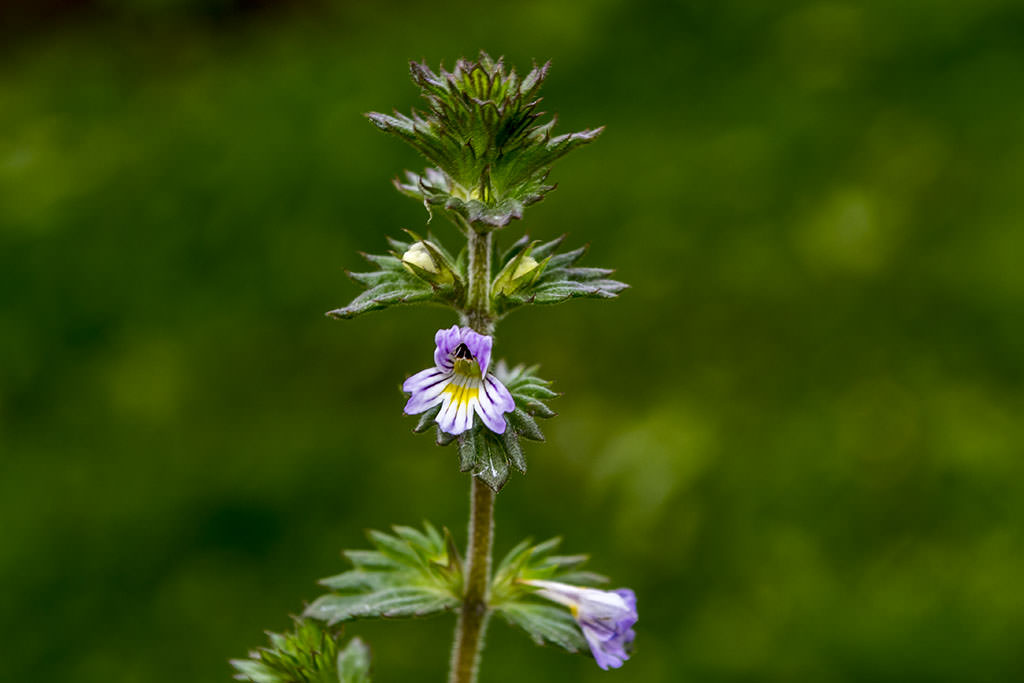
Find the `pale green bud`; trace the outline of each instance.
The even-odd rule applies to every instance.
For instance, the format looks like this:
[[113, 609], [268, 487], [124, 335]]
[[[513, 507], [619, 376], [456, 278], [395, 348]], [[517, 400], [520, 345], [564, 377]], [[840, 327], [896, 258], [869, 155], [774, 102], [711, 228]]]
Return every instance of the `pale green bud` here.
[[435, 283], [446, 284], [453, 282], [454, 277], [451, 267], [444, 260], [436, 246], [426, 241], [417, 241], [402, 255], [401, 259], [404, 267], [411, 273], [421, 278]]

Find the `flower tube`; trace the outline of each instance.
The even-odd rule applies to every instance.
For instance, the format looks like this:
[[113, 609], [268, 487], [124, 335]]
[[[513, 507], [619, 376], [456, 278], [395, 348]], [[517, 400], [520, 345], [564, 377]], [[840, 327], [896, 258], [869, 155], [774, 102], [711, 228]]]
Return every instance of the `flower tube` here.
[[601, 669], [618, 668], [629, 658], [629, 648], [636, 634], [632, 628], [638, 619], [635, 594], [632, 590], [624, 588], [608, 591], [543, 580], [528, 580], [522, 582], [540, 589], [535, 594], [552, 601], [567, 606], [579, 625], [597, 663]]

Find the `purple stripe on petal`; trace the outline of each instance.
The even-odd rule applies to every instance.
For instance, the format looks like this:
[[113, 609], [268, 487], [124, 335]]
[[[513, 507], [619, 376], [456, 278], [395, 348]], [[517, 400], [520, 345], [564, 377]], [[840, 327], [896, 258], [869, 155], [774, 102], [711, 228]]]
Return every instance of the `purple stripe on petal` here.
[[498, 434], [503, 434], [506, 428], [506, 420], [496, 408], [486, 393], [482, 391], [479, 395], [479, 399], [476, 408], [485, 426], [490, 430]]
[[435, 367], [421, 371], [413, 375], [406, 379], [402, 386], [403, 391], [409, 393], [415, 393], [431, 386], [448, 377], [449, 373]]
[[460, 434], [466, 431], [469, 427], [471, 423], [472, 413], [470, 412], [468, 402], [460, 399], [456, 410], [456, 414], [454, 422], [454, 426], [457, 431], [451, 432], [454, 434]]
[[493, 375], [490, 375], [485, 378], [488, 385], [488, 390], [501, 413], [508, 412], [515, 410], [515, 401], [506, 387]]
[[404, 412], [409, 415], [421, 413], [443, 401], [445, 396], [443, 392], [448, 383], [447, 380], [438, 383], [428, 389], [414, 393], [410, 398], [405, 407]]

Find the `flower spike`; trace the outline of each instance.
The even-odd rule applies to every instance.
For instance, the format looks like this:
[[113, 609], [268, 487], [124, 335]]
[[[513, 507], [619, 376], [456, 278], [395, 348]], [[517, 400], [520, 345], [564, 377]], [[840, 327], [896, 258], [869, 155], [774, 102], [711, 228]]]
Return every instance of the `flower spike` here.
[[436, 349], [434, 355], [435, 367], [424, 370], [408, 378], [403, 385], [403, 391], [411, 394], [403, 412], [409, 415], [420, 414], [440, 404], [440, 409], [435, 419], [441, 430], [452, 435], [459, 435], [471, 429], [474, 422], [474, 414], [479, 415], [484, 425], [494, 433], [503, 434], [507, 427], [504, 414], [515, 410], [515, 402], [508, 390], [489, 370], [493, 338], [456, 325], [448, 329], [439, 329], [435, 336]]

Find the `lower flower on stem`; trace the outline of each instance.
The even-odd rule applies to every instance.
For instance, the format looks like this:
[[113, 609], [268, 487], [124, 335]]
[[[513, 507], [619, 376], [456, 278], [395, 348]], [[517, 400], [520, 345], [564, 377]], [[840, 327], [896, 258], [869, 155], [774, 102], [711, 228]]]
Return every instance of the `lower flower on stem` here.
[[638, 619], [635, 594], [632, 590], [624, 588], [608, 591], [543, 580], [527, 580], [521, 582], [538, 588], [537, 595], [568, 607], [579, 625], [597, 663], [602, 669], [619, 668], [629, 657], [629, 650], [636, 634], [632, 628]]

